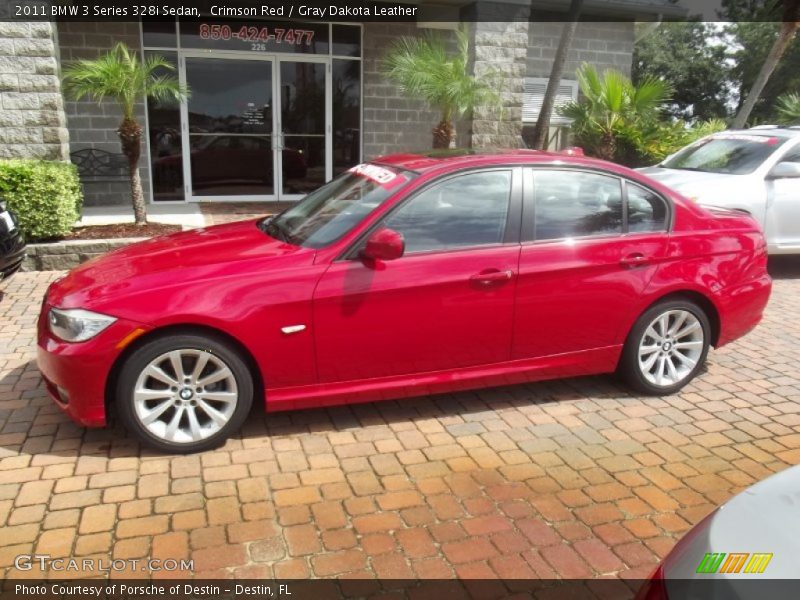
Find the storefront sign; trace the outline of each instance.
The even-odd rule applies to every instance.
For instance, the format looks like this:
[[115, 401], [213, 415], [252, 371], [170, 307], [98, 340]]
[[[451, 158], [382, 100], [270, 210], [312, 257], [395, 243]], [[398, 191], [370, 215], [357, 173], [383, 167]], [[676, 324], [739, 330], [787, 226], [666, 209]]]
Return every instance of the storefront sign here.
[[328, 52], [328, 42], [329, 30], [327, 25], [279, 21], [243, 21], [219, 19], [217, 20], [193, 21], [181, 22], [181, 47], [186, 48], [232, 50], [256, 52], [301, 53], [324, 54]]
[[266, 26], [243, 26], [237, 30], [232, 29], [230, 25], [225, 24], [201, 22], [199, 26], [199, 37], [204, 40], [237, 40], [245, 44], [268, 43], [273, 41], [277, 44], [302, 45], [310, 46], [313, 40], [314, 34], [313, 30], [293, 28], [275, 27], [271, 29]]

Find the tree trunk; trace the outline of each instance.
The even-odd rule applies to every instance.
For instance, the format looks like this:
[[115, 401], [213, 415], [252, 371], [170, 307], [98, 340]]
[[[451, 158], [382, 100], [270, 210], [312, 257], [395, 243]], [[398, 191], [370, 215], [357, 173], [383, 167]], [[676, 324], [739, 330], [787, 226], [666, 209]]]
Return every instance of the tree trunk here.
[[135, 120], [125, 118], [118, 130], [123, 152], [128, 160], [130, 175], [131, 198], [136, 225], [143, 225], [147, 224], [146, 209], [139, 171], [139, 162], [141, 150], [142, 128]]
[[451, 144], [454, 138], [455, 129], [451, 120], [443, 119], [433, 130], [433, 149], [446, 149], [451, 147]]
[[547, 149], [549, 129], [555, 101], [567, 58], [576, 30], [580, 13], [582, 8], [583, 0], [572, 0], [569, 11], [568, 20], [564, 25], [547, 86], [542, 105], [534, 130], [532, 141], [532, 148], [539, 150]]
[[786, 21], [781, 24], [779, 33], [755, 81], [739, 111], [731, 124], [731, 128], [736, 129], [744, 128], [749, 117], [755, 105], [771, 75], [790, 44], [796, 32], [800, 26], [800, 21]]
[[597, 149], [598, 158], [609, 161], [614, 161], [617, 148], [617, 143], [613, 133], [610, 130], [602, 134], [600, 142]]

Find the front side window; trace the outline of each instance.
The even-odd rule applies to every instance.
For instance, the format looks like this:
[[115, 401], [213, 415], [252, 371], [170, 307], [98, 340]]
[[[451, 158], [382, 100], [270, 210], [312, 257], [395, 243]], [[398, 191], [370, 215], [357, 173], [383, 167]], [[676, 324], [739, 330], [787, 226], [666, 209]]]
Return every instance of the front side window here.
[[791, 162], [800, 163], [800, 146], [798, 146], [787, 153], [781, 160], [781, 162]]
[[731, 134], [718, 135], [706, 138], [685, 148], [664, 162], [659, 166], [670, 169], [739, 175], [752, 173], [785, 142], [786, 138], [766, 135], [746, 134]]
[[666, 229], [667, 223], [667, 208], [663, 199], [653, 192], [637, 185], [627, 182], [628, 232], [639, 232], [662, 231]]
[[562, 239], [600, 235], [621, 234], [623, 226], [623, 206], [620, 180], [616, 177], [584, 172], [560, 170], [536, 170], [534, 174], [535, 222], [535, 240]]
[[384, 225], [403, 234], [407, 253], [422, 252], [499, 244], [503, 241], [509, 207], [512, 175], [510, 170], [499, 170], [472, 173], [456, 176], [431, 186], [412, 198], [386, 219]]
[[356, 166], [308, 195], [302, 200], [276, 217], [264, 219], [260, 226], [268, 235], [292, 244], [313, 248], [321, 248], [339, 239], [411, 179], [411, 174], [372, 164]]

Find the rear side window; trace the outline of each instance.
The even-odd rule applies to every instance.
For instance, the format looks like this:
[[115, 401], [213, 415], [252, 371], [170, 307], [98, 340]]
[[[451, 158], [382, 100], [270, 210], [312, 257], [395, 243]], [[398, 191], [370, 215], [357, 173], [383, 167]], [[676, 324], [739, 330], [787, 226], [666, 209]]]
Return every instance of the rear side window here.
[[667, 208], [664, 199], [651, 191], [632, 183], [627, 182], [628, 232], [639, 232], [662, 231], [667, 229]]
[[467, 247], [499, 244], [503, 241], [509, 207], [511, 184], [511, 170], [496, 170], [459, 175], [433, 185], [412, 198], [387, 218], [384, 225], [403, 234], [407, 253], [446, 250]]
[[587, 172], [556, 170], [536, 170], [534, 172], [535, 226], [535, 240], [545, 240], [616, 234], [621, 234], [623, 230], [623, 204], [620, 178]]

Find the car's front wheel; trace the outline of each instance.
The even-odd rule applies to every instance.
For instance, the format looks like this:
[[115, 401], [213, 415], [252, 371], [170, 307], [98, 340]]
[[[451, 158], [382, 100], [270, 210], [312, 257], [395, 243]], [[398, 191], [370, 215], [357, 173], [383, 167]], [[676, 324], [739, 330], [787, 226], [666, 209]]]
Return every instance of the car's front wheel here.
[[701, 307], [689, 300], [678, 299], [661, 302], [644, 312], [633, 327], [626, 342], [620, 362], [619, 372], [628, 383], [639, 392], [652, 395], [667, 395], [677, 392], [694, 378], [706, 360], [710, 341], [710, 324], [707, 316]]
[[116, 401], [120, 418], [129, 430], [146, 444], [166, 452], [177, 453], [197, 452], [218, 446], [241, 427], [251, 407], [254, 389], [252, 376], [244, 360], [229, 344], [212, 336], [196, 334], [177, 334], [156, 338], [145, 343], [128, 358], [120, 371], [116, 388]]

